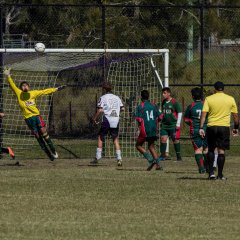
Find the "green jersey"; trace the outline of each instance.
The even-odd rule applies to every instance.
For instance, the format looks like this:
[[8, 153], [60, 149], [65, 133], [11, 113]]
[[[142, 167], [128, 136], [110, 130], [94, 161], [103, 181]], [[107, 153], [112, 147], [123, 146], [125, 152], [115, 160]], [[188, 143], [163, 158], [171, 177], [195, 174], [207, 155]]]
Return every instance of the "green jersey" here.
[[147, 101], [143, 101], [140, 105], [137, 106], [135, 115], [136, 119], [139, 123], [140, 127], [140, 132], [139, 136], [144, 137], [142, 138], [151, 137], [155, 137], [157, 136], [158, 128], [158, 124], [159, 118], [161, 113], [159, 109], [156, 105], [152, 103], [148, 100], [145, 100]]
[[178, 113], [181, 113], [182, 111], [182, 109], [179, 103], [173, 98], [172, 99], [168, 101], [167, 99], [163, 100], [162, 105], [162, 113], [161, 120], [162, 118], [161, 127], [163, 129], [175, 129], [176, 127], [177, 122], [178, 118]]
[[[197, 101], [192, 102], [187, 108], [184, 115], [184, 119], [185, 123], [186, 123], [190, 126], [190, 130], [191, 134], [194, 130], [199, 130], [200, 124], [200, 118], [203, 106], [203, 102], [201, 100], [197, 100]], [[205, 130], [207, 126], [207, 120], [205, 120], [204, 126]]]

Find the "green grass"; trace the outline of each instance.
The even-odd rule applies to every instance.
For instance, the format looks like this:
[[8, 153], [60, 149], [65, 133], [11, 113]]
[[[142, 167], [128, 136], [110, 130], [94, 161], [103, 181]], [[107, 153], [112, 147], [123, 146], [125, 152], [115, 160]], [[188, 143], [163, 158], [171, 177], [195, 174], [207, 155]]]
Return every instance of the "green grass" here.
[[194, 158], [186, 158], [181, 163], [170, 161], [164, 162], [164, 171], [145, 171], [147, 163], [142, 159], [126, 159], [122, 168], [117, 168], [114, 160], [108, 159], [103, 161], [99, 167], [88, 167], [89, 160], [59, 160], [52, 162], [43, 159], [34, 161], [26, 160], [20, 161], [21, 166], [14, 166], [12, 162], [4, 160], [0, 161], [0, 184], [1, 188], [0, 195], [0, 239], [27, 239], [66, 239], [70, 240], [101, 239], [135, 239], [139, 240], [144, 239], [190, 239], [240, 239], [239, 232], [240, 211], [239, 204], [240, 191], [239, 186], [240, 180], [238, 158], [228, 157], [225, 168], [225, 173], [228, 178], [227, 182], [219, 181], [207, 181], [206, 176], [197, 174]]

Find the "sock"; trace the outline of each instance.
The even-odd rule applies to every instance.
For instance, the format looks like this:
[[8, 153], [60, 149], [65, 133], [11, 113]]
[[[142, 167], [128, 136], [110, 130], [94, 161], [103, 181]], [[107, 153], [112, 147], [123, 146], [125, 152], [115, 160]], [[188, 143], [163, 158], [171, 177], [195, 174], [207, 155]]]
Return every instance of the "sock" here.
[[96, 159], [99, 160], [102, 158], [102, 148], [97, 148], [96, 153]]
[[37, 138], [37, 140], [42, 150], [47, 154], [49, 158], [52, 158], [52, 156], [44, 141], [42, 137], [38, 137], [40, 138]]
[[218, 168], [218, 176], [221, 177], [223, 176], [223, 173], [222, 173], [225, 161], [225, 155], [223, 154], [218, 154], [217, 162]]
[[217, 164], [218, 154], [214, 154], [214, 164], [213, 165], [215, 169], [217, 166]]
[[9, 153], [9, 152], [8, 148], [1, 148], [1, 152], [4, 153]]
[[197, 163], [198, 167], [200, 171], [204, 171], [205, 170], [204, 165], [204, 161], [203, 154], [195, 154], [195, 159]]
[[205, 165], [206, 172], [209, 172], [209, 167], [207, 154], [203, 153], [204, 163], [204, 167]]
[[167, 143], [161, 143], [160, 146], [160, 150], [161, 156], [165, 156], [166, 149], [167, 147]]
[[175, 142], [174, 147], [176, 154], [177, 158], [181, 157], [180, 150], [180, 143], [176, 143]]
[[122, 160], [121, 154], [121, 150], [116, 150], [116, 156], [117, 160]]
[[144, 153], [143, 154], [144, 158], [147, 159], [147, 160], [150, 164], [153, 160], [152, 156], [150, 156], [152, 155], [147, 152], [146, 152]]
[[52, 153], [55, 154], [56, 152], [54, 145], [50, 137], [49, 136], [49, 135], [45, 136], [44, 135], [44, 139], [49, 147]]
[[212, 174], [214, 174], [214, 170], [213, 166], [214, 160], [214, 152], [208, 152], [207, 156], [208, 158], [208, 162], [209, 172], [210, 176]]

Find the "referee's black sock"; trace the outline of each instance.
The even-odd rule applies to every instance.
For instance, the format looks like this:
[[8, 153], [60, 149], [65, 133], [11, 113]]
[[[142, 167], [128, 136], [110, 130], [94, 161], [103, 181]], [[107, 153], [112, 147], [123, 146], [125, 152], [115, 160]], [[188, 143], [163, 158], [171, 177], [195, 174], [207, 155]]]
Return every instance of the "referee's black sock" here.
[[214, 160], [214, 152], [210, 152], [210, 150], [207, 155], [208, 161], [209, 171], [209, 175], [214, 174], [214, 166], [213, 168]]
[[223, 177], [223, 172], [222, 174], [223, 170], [225, 161], [225, 155], [223, 154], [219, 154], [217, 159], [218, 169], [218, 175], [220, 178]]

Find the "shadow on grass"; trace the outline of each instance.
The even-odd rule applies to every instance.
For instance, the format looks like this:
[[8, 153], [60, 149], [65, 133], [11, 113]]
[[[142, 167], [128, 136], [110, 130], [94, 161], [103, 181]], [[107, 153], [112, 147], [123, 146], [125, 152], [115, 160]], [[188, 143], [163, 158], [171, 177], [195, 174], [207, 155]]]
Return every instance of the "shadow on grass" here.
[[116, 170], [121, 171], [148, 171], [146, 169], [134, 168], [116, 168]]
[[14, 163], [9, 163], [0, 165], [0, 167], [7, 167], [5, 166], [13, 167], [17, 167], [15, 166], [20, 167], [24, 166], [26, 165], [22, 164], [18, 161]]
[[109, 166], [106, 164], [91, 164], [88, 163], [84, 164], [79, 164], [76, 166], [83, 167], [96, 167]]
[[207, 178], [199, 177], [190, 177], [186, 176], [184, 177], [180, 177], [176, 179], [183, 180], [202, 180], [207, 181], [205, 180], [209, 181], [210, 180], [206, 177]]

